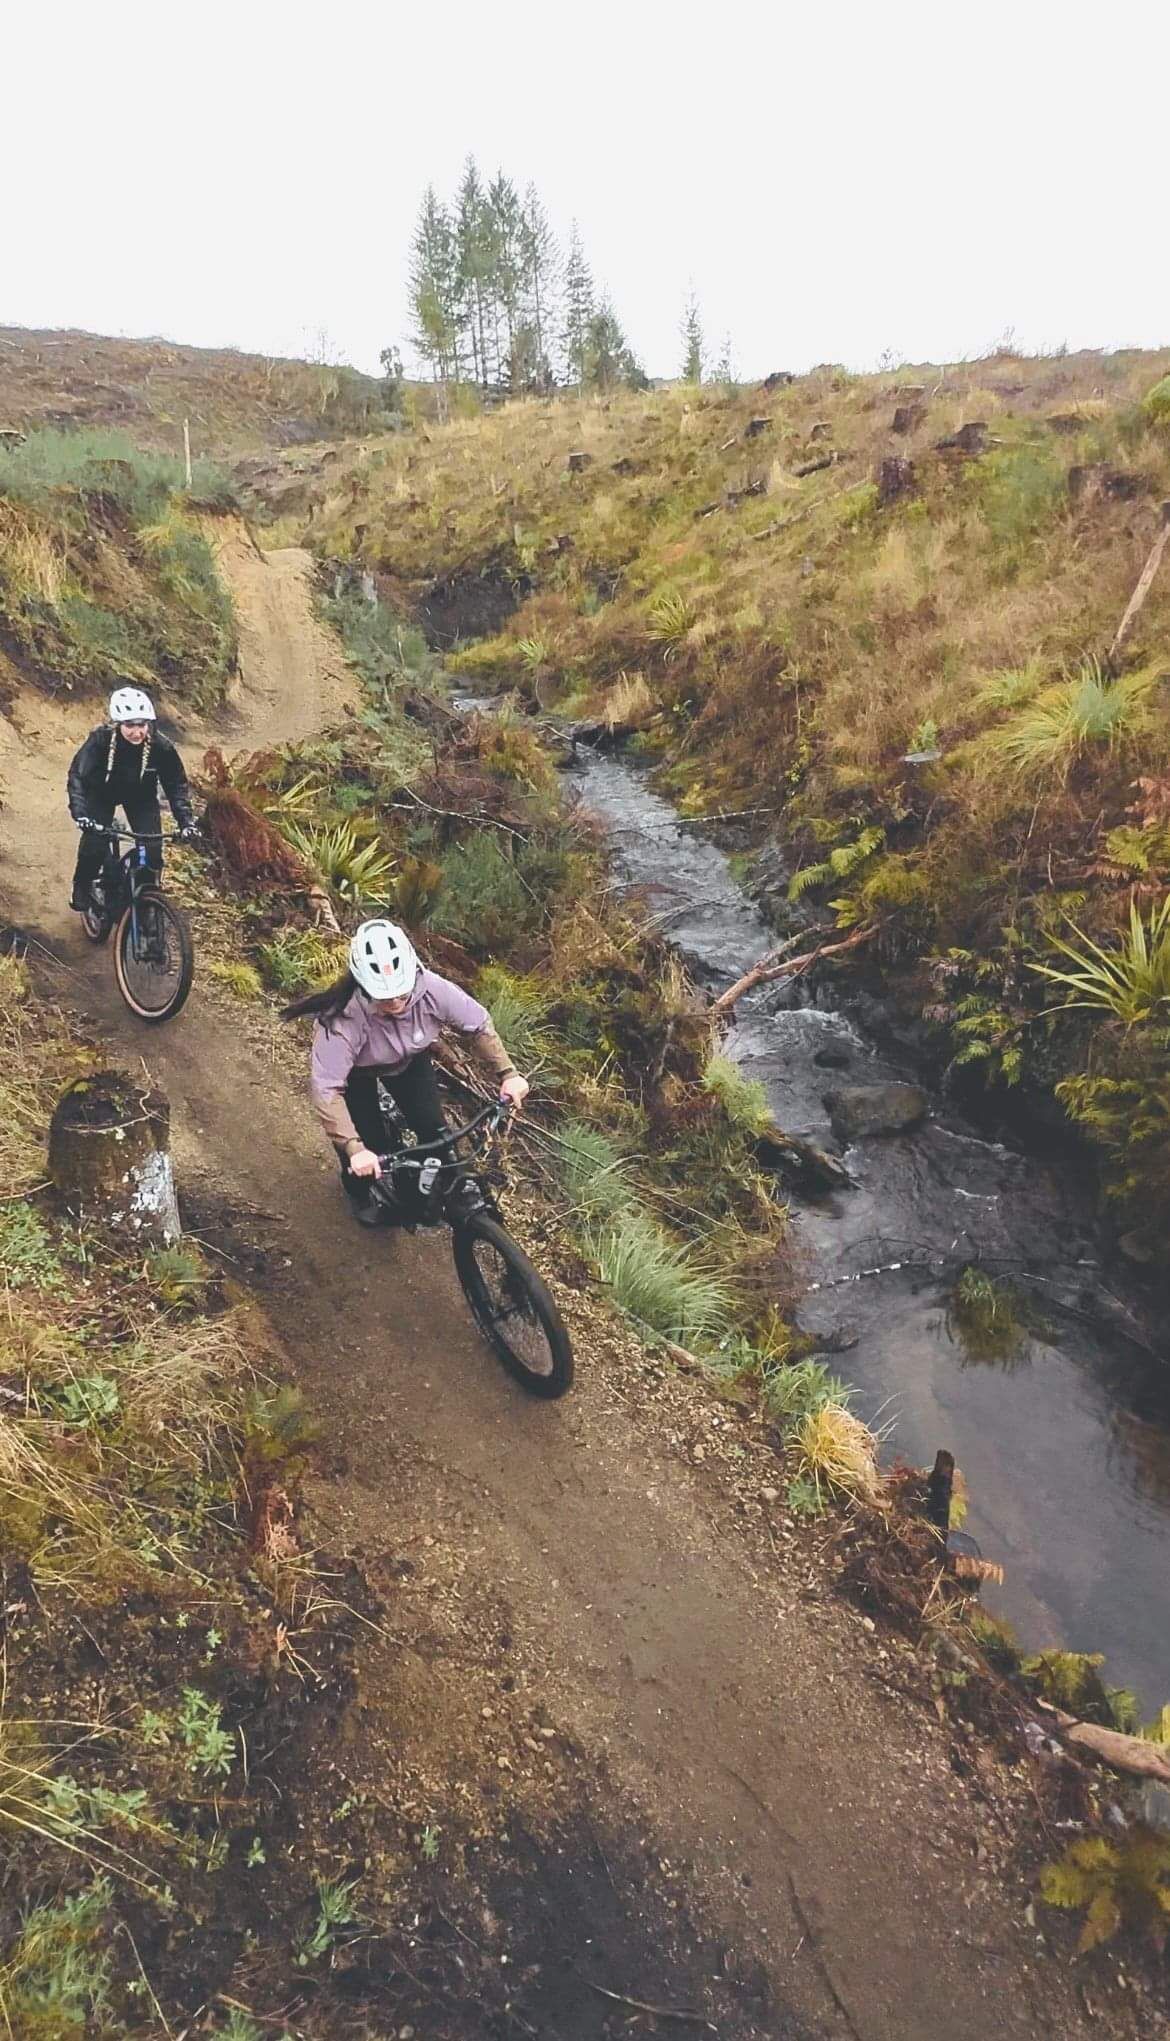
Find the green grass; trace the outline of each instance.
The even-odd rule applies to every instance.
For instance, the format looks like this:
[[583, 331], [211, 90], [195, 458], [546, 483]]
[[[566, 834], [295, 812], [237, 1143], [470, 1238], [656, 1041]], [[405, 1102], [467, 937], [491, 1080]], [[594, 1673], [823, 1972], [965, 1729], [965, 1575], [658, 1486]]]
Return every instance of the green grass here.
[[616, 1219], [628, 1214], [638, 1195], [631, 1182], [629, 1160], [600, 1128], [584, 1121], [567, 1120], [558, 1127], [559, 1168], [568, 1194], [577, 1214], [591, 1221]]
[[[0, 493], [39, 506], [56, 490], [71, 490], [86, 495], [100, 494], [120, 504], [135, 524], [145, 524], [173, 497], [186, 494], [184, 462], [178, 457], [143, 450], [126, 434], [113, 430], [39, 428], [29, 433], [21, 445], [0, 450]], [[189, 500], [225, 508], [235, 504], [236, 496], [226, 472], [213, 462], [194, 462]]]
[[1090, 751], [1112, 751], [1133, 743], [1149, 728], [1154, 709], [1153, 695], [1164, 671], [1160, 665], [1150, 665], [1112, 680], [1100, 665], [1088, 660], [1075, 674], [1043, 691], [1019, 710], [1012, 720], [983, 739], [989, 754], [1002, 758], [1022, 777], [1050, 774], [1066, 777], [1077, 761]]
[[745, 1078], [735, 1063], [725, 1056], [717, 1054], [711, 1057], [704, 1074], [704, 1088], [716, 1098], [730, 1122], [749, 1136], [755, 1138], [765, 1134], [775, 1124], [764, 1086], [759, 1082]]
[[619, 1309], [639, 1327], [687, 1348], [701, 1348], [714, 1344], [727, 1330], [734, 1311], [729, 1288], [683, 1244], [670, 1239], [648, 1213], [634, 1209], [591, 1232], [590, 1247], [602, 1279]]
[[535, 976], [516, 974], [499, 964], [489, 964], [479, 974], [476, 984], [476, 995], [491, 1014], [496, 1029], [519, 1068], [527, 1073], [546, 1057], [553, 1036], [546, 1020], [551, 1002], [548, 991]]
[[843, 1381], [831, 1374], [825, 1365], [814, 1357], [809, 1356], [795, 1361], [781, 1361], [764, 1367], [761, 1376], [761, 1397], [766, 1414], [786, 1428], [830, 1405], [848, 1405], [851, 1392]]

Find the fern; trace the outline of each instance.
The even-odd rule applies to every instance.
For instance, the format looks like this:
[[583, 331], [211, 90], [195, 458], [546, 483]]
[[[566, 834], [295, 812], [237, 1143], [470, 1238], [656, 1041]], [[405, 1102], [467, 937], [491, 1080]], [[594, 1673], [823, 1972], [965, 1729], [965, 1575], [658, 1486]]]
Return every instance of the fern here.
[[1077, 1838], [1056, 1862], [1044, 1867], [1040, 1880], [1040, 1895], [1048, 1905], [1068, 1910], [1084, 1910], [1077, 1952], [1084, 1954], [1112, 1939], [1123, 1928], [1144, 1933], [1161, 1952], [1170, 1929], [1170, 1838], [1139, 1823], [1117, 1841], [1098, 1835]]
[[[854, 842], [837, 846], [823, 863], [805, 867], [792, 876], [787, 893], [790, 901], [796, 901], [808, 890], [829, 880], [847, 880], [884, 844], [884, 831], [880, 826], [871, 825], [862, 829]], [[844, 903], [834, 902], [839, 907]]]

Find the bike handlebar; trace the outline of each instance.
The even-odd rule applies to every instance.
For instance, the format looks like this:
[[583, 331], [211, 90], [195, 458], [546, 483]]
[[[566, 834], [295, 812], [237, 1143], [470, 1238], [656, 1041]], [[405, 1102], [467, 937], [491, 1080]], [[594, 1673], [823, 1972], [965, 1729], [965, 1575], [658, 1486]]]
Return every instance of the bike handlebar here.
[[[151, 842], [175, 842], [184, 840], [184, 833], [181, 829], [168, 832], [148, 832], [122, 828], [113, 824], [93, 822], [91, 818], [81, 819], [75, 818], [76, 826], [80, 828], [91, 826], [97, 831], [116, 840]], [[190, 835], [185, 840], [190, 843]]]
[[498, 1099], [489, 1103], [463, 1127], [451, 1130], [443, 1136], [431, 1142], [413, 1145], [407, 1150], [392, 1151], [378, 1157], [380, 1166], [385, 1169], [406, 1158], [412, 1159], [451, 1150], [458, 1142], [476, 1133], [490, 1121], [494, 1122], [492, 1132], [496, 1131], [504, 1125], [514, 1108], [509, 1100]]

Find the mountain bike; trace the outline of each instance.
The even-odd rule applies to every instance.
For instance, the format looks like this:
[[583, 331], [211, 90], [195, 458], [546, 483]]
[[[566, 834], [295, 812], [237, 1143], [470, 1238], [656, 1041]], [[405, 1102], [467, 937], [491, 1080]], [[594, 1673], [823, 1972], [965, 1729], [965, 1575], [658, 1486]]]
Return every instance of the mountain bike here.
[[386, 1223], [406, 1230], [449, 1225], [456, 1273], [479, 1329], [503, 1365], [530, 1395], [550, 1400], [563, 1396], [573, 1383], [574, 1365], [570, 1339], [549, 1289], [526, 1254], [508, 1233], [485, 1165], [486, 1151], [507, 1123], [512, 1109], [507, 1100], [490, 1103], [466, 1124], [428, 1143], [403, 1145], [379, 1157], [382, 1175], [371, 1182], [370, 1196], [382, 1209]]
[[[188, 998], [194, 971], [194, 942], [185, 914], [160, 890], [158, 874], [147, 862], [146, 842], [175, 841], [175, 835], [143, 834], [103, 825], [106, 842], [105, 860], [91, 887], [91, 905], [80, 917], [87, 939], [100, 946], [114, 933], [113, 961], [117, 988], [131, 1012], [147, 1023], [161, 1023], [177, 1014]], [[118, 844], [126, 840], [130, 847], [119, 856]]]

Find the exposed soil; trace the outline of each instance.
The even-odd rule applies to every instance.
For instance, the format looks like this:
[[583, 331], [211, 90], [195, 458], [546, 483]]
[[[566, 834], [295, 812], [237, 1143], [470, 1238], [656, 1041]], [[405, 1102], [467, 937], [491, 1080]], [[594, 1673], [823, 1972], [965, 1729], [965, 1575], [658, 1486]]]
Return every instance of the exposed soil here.
[[[1108, 1957], [1091, 1972], [1091, 2003], [1028, 1919], [1013, 1817], [1031, 1793], [1024, 1763], [1009, 1769], [936, 1713], [900, 1642], [876, 1633], [833, 1592], [825, 1563], [762, 1492], [769, 1464], [734, 1416], [624, 1340], [581, 1293], [580, 1275], [539, 1210], [511, 1200], [519, 1230], [558, 1284], [579, 1352], [578, 1389], [556, 1407], [527, 1403], [482, 1348], [463, 1304], [442, 1236], [366, 1236], [346, 1217], [334, 1172], [266, 1016], [249, 1019], [203, 980], [174, 1026], [154, 1031], [135, 1024], [117, 999], [106, 957], [88, 951], [65, 904], [75, 844], [63, 796], [65, 763], [93, 715], [35, 699], [1, 727], [3, 877], [10, 911], [58, 961], [62, 984], [171, 1098], [176, 1171], [210, 1213], [234, 1207], [242, 1267], [260, 1284], [304, 1390], [327, 1426], [327, 1467], [311, 1497], [333, 1540], [355, 1555], [384, 1609], [381, 1629], [355, 1640], [351, 1692], [288, 1781], [307, 1827], [320, 1826], [330, 1754], [360, 1791], [441, 1831], [428, 1934], [443, 1911], [456, 1925], [435, 1954], [388, 1951], [383, 2004], [420, 2035], [623, 2033], [654, 2021], [629, 2001], [699, 2013], [724, 2037], [809, 2034], [895, 2041], [1050, 2036], [1170, 2034], [1166, 2018], [1122, 1986]], [[341, 655], [310, 611], [307, 555], [285, 552], [263, 560], [236, 534], [221, 555], [241, 615], [242, 687], [228, 732], [189, 729], [184, 741], [265, 744], [306, 734], [346, 704]], [[503, 1955], [527, 1969], [518, 2023], [500, 2000]]]

